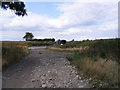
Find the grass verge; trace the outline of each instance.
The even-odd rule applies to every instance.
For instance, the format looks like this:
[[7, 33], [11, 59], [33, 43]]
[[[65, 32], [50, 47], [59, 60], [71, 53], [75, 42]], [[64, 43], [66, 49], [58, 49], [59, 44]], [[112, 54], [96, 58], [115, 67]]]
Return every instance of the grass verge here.
[[68, 61], [69, 59], [71, 63], [77, 66], [78, 70], [78, 71], [82, 71], [83, 73], [89, 77], [92, 77], [92, 80], [89, 81], [92, 86], [93, 87], [106, 88], [104, 87], [110, 88], [114, 88], [118, 87], [118, 64], [117, 62], [112, 60], [107, 60], [106, 62], [106, 59], [101, 58], [97, 58], [97, 59], [95, 62], [93, 58], [89, 57], [82, 56], [82, 55], [78, 53], [76, 54], [75, 52], [75, 54], [68, 56], [67, 55]]
[[23, 57], [27, 55], [29, 53], [28, 48], [28, 47], [24, 45], [25, 46], [22, 46], [14, 42], [2, 42], [2, 67], [4, 68], [15, 62], [19, 60]]
[[117, 39], [103, 39], [91, 41], [86, 40], [88, 41], [79, 42], [77, 41], [73, 42], [69, 42], [66, 44], [61, 46], [59, 45], [53, 46], [55, 47], [50, 47], [49, 49], [60, 51], [68, 51], [73, 52], [73, 55], [66, 56], [71, 63], [72, 64], [76, 66], [78, 70], [79, 71], [84, 73], [85, 77], [87, 76], [89, 79], [90, 77], [93, 78], [89, 80], [90, 83], [92, 87], [97, 88], [118, 88], [118, 87], [120, 83], [118, 80], [119, 72], [118, 73], [118, 68], [120, 68], [119, 63], [120, 65], [120, 59], [119, 61], [120, 55], [120, 46], [119, 48], [120, 43], [120, 39], [119, 38]]

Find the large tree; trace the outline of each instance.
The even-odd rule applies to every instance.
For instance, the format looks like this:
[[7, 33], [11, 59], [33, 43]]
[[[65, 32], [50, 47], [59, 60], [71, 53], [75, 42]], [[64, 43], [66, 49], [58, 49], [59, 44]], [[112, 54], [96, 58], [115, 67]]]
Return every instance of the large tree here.
[[33, 35], [32, 33], [26, 32], [25, 36], [22, 38], [25, 39], [27, 41], [32, 40], [34, 36]]
[[0, 4], [1, 8], [6, 10], [9, 9], [10, 9], [15, 12], [16, 15], [21, 16], [27, 15], [27, 12], [26, 11], [24, 2], [23, 2], [19, 0], [0, 0]]

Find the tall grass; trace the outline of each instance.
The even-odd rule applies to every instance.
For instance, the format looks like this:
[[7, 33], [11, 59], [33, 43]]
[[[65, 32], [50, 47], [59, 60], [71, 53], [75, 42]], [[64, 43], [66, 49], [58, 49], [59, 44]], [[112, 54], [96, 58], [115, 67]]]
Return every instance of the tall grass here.
[[79, 53], [75, 54], [74, 54], [70, 56], [67, 56], [68, 60], [70, 60], [72, 64], [73, 64], [77, 66], [79, 71], [81, 71], [86, 75], [93, 78], [93, 79], [100, 80], [105, 83], [101, 86], [104, 87], [110, 87], [110, 88], [114, 87], [118, 87], [118, 63], [116, 61], [110, 60], [106, 61], [106, 59], [101, 58], [97, 58], [97, 59], [95, 62], [93, 58], [84, 56], [85, 57], [81, 57], [81, 54], [77, 54]]
[[[100, 81], [102, 84], [102, 86], [98, 85], [97, 87], [108, 87], [106, 88], [118, 87], [119, 82], [118, 79], [118, 70], [120, 62], [119, 57], [120, 59], [120, 46], [119, 48], [120, 43], [120, 39], [100, 39], [102, 40], [86, 41], [81, 42], [75, 41], [77, 42], [69, 42], [66, 44], [61, 46], [57, 45], [54, 47], [53, 47], [49, 49], [64, 51], [72, 51], [73, 53], [73, 55], [71, 55], [67, 56], [68, 60], [70, 60], [72, 64], [76, 65], [77, 66], [79, 71], [81, 71], [86, 75], [89, 77], [91, 77], [96, 80]], [[94, 86], [98, 84], [94, 83]], [[86, 47], [88, 48], [85, 48]], [[77, 49], [74, 49], [75, 48]]]
[[26, 44], [22, 45], [20, 44], [22, 43], [14, 42], [2, 42], [2, 67], [5, 67], [12, 63], [17, 61], [20, 60], [20, 59], [28, 54], [28, 50], [27, 46], [24, 45]]

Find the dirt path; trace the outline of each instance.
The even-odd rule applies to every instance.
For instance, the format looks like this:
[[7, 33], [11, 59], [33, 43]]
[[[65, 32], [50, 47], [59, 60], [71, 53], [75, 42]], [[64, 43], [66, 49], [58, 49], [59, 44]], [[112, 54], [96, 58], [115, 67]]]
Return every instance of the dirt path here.
[[75, 71], [75, 67], [71, 66], [69, 61], [65, 58], [65, 54], [66, 55], [70, 53], [60, 52], [56, 52], [48, 50], [47, 50], [43, 47], [31, 47], [31, 51], [29, 55], [25, 57], [25, 58], [15, 65], [11, 67], [3, 72], [3, 78], [2, 76], [3, 82], [3, 88], [63, 88], [67, 87], [72, 88], [84, 88], [89, 87], [86, 81], [82, 80], [80, 80], [81, 78], [78, 74], [76, 70]]

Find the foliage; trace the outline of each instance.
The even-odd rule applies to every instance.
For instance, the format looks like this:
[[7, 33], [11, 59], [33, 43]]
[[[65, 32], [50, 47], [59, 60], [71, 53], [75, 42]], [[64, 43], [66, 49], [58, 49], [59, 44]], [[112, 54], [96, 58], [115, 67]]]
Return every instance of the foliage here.
[[28, 41], [53, 41], [54, 43], [55, 39], [53, 38], [47, 38], [43, 39], [33, 39]]
[[60, 44], [64, 44], [62, 45], [66, 44], [66, 40], [60, 40]]
[[5, 10], [10, 9], [14, 11], [16, 15], [21, 16], [27, 15], [24, 2], [23, 2], [19, 0], [0, 0], [0, 4], [1, 8]]
[[23, 38], [27, 40], [25, 41], [29, 41], [32, 40], [33, 36], [34, 37], [32, 33], [26, 32], [26, 34]]

